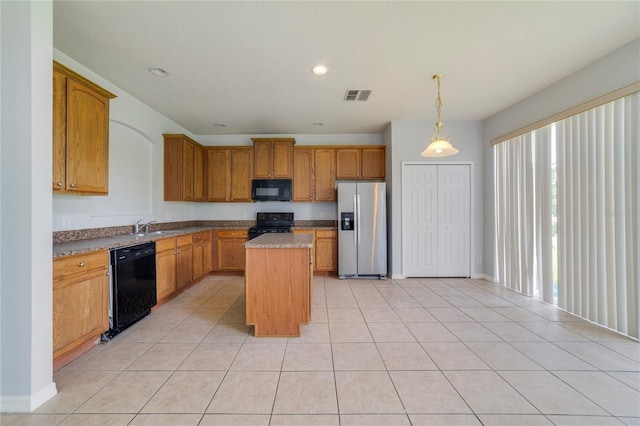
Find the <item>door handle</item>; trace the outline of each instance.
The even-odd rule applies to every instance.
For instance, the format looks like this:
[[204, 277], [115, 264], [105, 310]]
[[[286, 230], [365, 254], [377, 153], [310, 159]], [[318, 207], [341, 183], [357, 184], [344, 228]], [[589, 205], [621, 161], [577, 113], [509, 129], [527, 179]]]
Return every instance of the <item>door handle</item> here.
[[[357, 235], [358, 231], [357, 227], [359, 224], [359, 220], [355, 217], [354, 216], [354, 220], [356, 223], [352, 225], [353, 229], [354, 245], [358, 245], [358, 237]], [[353, 194], [353, 208], [354, 214], [357, 214], [357, 194]]]
[[360, 211], [361, 207], [360, 198], [360, 194], [357, 194], [357, 217], [356, 224], [358, 239], [358, 246], [361, 242], [361, 228], [360, 219], [361, 213]]

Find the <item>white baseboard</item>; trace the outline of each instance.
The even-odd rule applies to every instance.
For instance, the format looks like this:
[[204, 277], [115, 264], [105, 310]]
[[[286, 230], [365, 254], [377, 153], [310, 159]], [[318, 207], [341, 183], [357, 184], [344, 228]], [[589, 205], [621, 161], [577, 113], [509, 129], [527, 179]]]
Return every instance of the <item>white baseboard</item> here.
[[28, 396], [0, 396], [0, 412], [31, 412], [57, 394], [57, 388], [55, 382], [52, 382], [34, 395]]
[[490, 282], [495, 283], [497, 282], [497, 279], [493, 277], [486, 274], [480, 273], [478, 274], [472, 274], [471, 278], [474, 279], [483, 279]]
[[403, 274], [391, 274], [391, 279], [403, 279], [405, 278]]

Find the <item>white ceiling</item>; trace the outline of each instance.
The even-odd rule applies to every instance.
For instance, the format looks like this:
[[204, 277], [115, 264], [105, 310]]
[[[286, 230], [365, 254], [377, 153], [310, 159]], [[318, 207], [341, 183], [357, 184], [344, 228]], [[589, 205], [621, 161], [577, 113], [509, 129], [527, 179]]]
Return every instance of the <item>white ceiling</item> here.
[[[640, 36], [640, 1], [541, 1], [455, 2], [301, 1], [297, 2], [251, 1], [55, 1], [53, 5], [54, 47], [195, 134], [379, 133], [393, 120], [435, 120], [436, 85], [431, 75], [442, 72], [442, 121], [485, 119]], [[344, 102], [347, 89], [372, 89], [368, 102]], [[315, 64], [325, 64], [330, 72], [321, 78], [310, 73]], [[162, 67], [171, 74], [167, 77], [154, 77], [147, 69], [152, 66]]]

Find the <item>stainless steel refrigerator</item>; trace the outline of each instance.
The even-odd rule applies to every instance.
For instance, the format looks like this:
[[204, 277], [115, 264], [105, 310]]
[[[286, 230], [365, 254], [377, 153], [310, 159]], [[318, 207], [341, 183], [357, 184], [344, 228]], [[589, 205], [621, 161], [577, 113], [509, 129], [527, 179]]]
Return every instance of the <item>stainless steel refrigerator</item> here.
[[386, 278], [387, 270], [386, 196], [385, 182], [349, 182], [337, 184], [338, 210], [338, 274], [340, 278], [376, 277], [382, 279]]

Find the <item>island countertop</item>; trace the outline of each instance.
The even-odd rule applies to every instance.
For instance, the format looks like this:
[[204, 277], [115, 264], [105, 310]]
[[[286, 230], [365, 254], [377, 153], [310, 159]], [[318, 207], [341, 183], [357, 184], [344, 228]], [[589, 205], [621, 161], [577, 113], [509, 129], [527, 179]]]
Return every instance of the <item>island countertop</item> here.
[[313, 245], [313, 235], [304, 233], [267, 233], [243, 243], [246, 249], [265, 248], [311, 248]]

